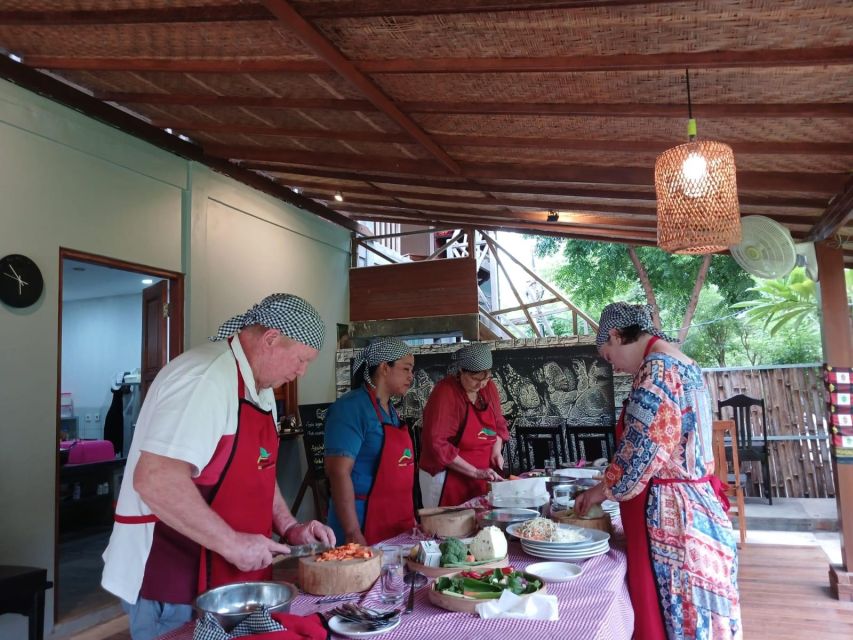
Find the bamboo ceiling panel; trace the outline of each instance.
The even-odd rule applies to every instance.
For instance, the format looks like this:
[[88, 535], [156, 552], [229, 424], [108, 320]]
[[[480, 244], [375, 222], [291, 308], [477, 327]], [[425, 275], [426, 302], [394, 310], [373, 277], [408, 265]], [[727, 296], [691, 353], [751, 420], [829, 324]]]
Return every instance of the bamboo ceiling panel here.
[[[632, 140], [671, 140], [675, 145], [686, 140], [687, 112], [681, 118], [620, 118], [597, 116], [578, 117], [554, 116], [440, 114], [416, 114], [416, 121], [431, 134], [447, 136], [457, 135], [563, 139]], [[787, 118], [783, 119], [759, 118], [730, 118], [722, 119], [697, 117], [700, 137], [731, 143], [756, 140], [782, 142], [853, 142], [853, 118]]]
[[150, 24], [42, 26], [0, 26], [0, 40], [5, 48], [24, 55], [56, 56], [70, 58], [269, 58], [295, 60], [314, 60], [315, 56], [290, 30], [277, 21], [257, 22], [179, 24]]
[[736, 49], [772, 49], [789, 47], [793, 39], [801, 46], [827, 46], [850, 43], [849, 25], [853, 17], [850, 3], [764, 0], [722, 0], [714, 2], [665, 4], [514, 12], [352, 19], [318, 20], [314, 23], [351, 59], [522, 57], [609, 55], [639, 52], [702, 51]]
[[[106, 99], [156, 127], [155, 145], [165, 127], [189, 136], [196, 152], [233, 160], [243, 169], [263, 172], [285, 187], [299, 186], [323, 204], [313, 212], [342, 224], [327, 201], [336, 190], [345, 191], [346, 202], [333, 208], [351, 216], [474, 222], [560, 232], [571, 225], [541, 223], [541, 210], [588, 208], [587, 225], [600, 225], [602, 238], [653, 243], [655, 159], [663, 149], [684, 141], [687, 112], [684, 67], [691, 66], [691, 87], [700, 136], [734, 146], [743, 214], [767, 213], [803, 237], [824, 214], [829, 198], [846, 188], [853, 160], [853, 3], [834, 0], [668, 0], [570, 7], [557, 0], [512, 3], [487, 0], [279, 0], [275, 16], [263, 0], [0, 0], [0, 49], [24, 56], [24, 66], [42, 68], [100, 99]], [[15, 81], [15, 68], [0, 58], [5, 77]], [[306, 22], [285, 16], [292, 7]], [[279, 189], [278, 197], [290, 201], [291, 191]]]
[[[377, 73], [372, 76], [389, 95], [401, 102], [420, 100], [455, 102], [606, 103], [664, 103], [687, 104], [684, 70], [662, 70], [658, 71], [622, 71], [498, 73]], [[736, 69], [699, 69], [691, 71], [691, 92], [694, 103], [742, 102], [747, 103], [849, 102], [851, 98], [850, 78], [853, 73], [853, 64], [825, 66], [812, 66]]]

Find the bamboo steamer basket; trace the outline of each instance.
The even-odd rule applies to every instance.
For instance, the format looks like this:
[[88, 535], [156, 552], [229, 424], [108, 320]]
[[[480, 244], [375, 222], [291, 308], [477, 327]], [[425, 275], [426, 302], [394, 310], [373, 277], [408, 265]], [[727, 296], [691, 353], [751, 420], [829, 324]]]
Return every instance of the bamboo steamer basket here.
[[600, 530], [612, 535], [613, 531], [611, 518], [608, 513], [604, 513], [602, 517], [589, 518], [585, 518], [574, 515], [575, 512], [568, 510], [553, 512], [550, 517], [555, 521], [562, 524], [568, 524], [583, 528]]
[[[476, 613], [476, 605], [491, 600], [448, 595], [436, 590], [436, 582], [430, 586], [428, 593], [428, 598], [430, 602], [436, 606], [450, 611], [470, 613]], [[542, 594], [546, 593], [546, 584], [540, 579], [542, 585], [540, 589], [533, 593]], [[539, 579], [525, 573], [523, 575], [529, 580], [534, 580]], [[534, 594], [526, 594], [521, 598], [525, 598]], [[472, 569], [477, 569], [477, 567], [472, 567]]]
[[315, 595], [335, 595], [365, 591], [371, 588], [380, 575], [381, 563], [381, 554], [375, 551], [373, 557], [366, 559], [357, 559], [337, 561], [316, 562], [316, 556], [304, 557], [299, 559], [299, 571], [298, 584], [303, 591]]
[[476, 513], [474, 509], [445, 509], [439, 507], [418, 510], [421, 523], [421, 528], [429, 535], [441, 537], [464, 537], [469, 536], [476, 532], [477, 528]]

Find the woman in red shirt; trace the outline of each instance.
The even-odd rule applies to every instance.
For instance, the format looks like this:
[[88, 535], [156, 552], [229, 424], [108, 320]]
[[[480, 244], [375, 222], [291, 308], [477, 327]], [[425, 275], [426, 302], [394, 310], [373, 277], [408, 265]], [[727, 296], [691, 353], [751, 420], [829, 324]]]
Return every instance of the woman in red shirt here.
[[508, 438], [507, 424], [501, 412], [498, 391], [491, 379], [492, 355], [488, 345], [483, 343], [471, 343], [453, 354], [452, 373], [436, 384], [429, 397], [424, 412], [419, 478], [424, 507], [454, 506], [488, 492], [487, 481], [501, 481], [500, 471], [503, 467], [502, 445]]

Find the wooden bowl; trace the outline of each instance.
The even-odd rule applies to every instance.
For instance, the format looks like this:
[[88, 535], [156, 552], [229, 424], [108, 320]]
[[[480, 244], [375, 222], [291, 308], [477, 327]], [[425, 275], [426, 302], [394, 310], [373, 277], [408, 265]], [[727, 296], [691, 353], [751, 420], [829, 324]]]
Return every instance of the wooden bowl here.
[[472, 565], [469, 569], [462, 567], [432, 567], [421, 564], [411, 559], [406, 560], [408, 568], [414, 571], [418, 571], [430, 578], [435, 578], [449, 575], [466, 570], [478, 571], [487, 569], [500, 568], [509, 566], [508, 558], [505, 556], [504, 558], [481, 564]]
[[381, 557], [380, 553], [374, 553], [373, 558], [336, 561], [316, 562], [316, 556], [304, 557], [299, 559], [299, 586], [305, 592], [316, 595], [335, 595], [365, 591], [371, 588], [380, 575], [381, 563]]
[[[433, 582], [428, 591], [428, 597], [431, 603], [438, 607], [451, 611], [471, 613], [476, 613], [476, 605], [480, 603], [490, 601], [490, 599], [481, 599], [447, 595], [436, 590], [436, 582]], [[542, 594], [546, 593], [546, 584], [540, 579], [527, 573], [521, 572], [527, 580], [539, 580], [543, 585], [534, 593], [538, 593]], [[534, 594], [525, 594], [522, 598], [527, 597]]]
[[422, 509], [418, 512], [421, 523], [421, 527], [427, 534], [442, 537], [465, 537], [474, 534], [477, 528], [475, 509], [447, 510], [440, 508]]

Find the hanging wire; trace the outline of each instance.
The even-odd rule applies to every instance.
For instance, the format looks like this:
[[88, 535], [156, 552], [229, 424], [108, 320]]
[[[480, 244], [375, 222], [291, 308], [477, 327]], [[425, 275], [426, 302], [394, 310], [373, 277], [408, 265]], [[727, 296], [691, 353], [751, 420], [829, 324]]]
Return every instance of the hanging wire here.
[[685, 69], [688, 103], [688, 138], [691, 142], [697, 139], [697, 128], [696, 121], [693, 117], [692, 110], [692, 101], [690, 84], [689, 69]]

